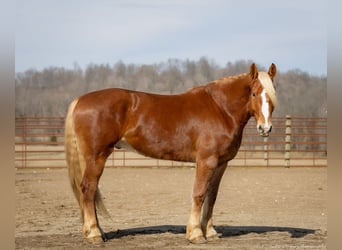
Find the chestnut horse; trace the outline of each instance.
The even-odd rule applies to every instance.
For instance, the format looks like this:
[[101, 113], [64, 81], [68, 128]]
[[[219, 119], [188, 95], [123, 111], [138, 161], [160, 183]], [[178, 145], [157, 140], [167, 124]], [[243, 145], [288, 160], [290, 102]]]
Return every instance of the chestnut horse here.
[[239, 149], [244, 128], [251, 116], [255, 117], [257, 124], [257, 129], [261, 136], [268, 136], [272, 128], [271, 116], [276, 103], [275, 91], [272, 83], [276, 73], [276, 67], [273, 63], [267, 72], [258, 72], [256, 65], [252, 63], [249, 73], [224, 78], [211, 82], [206, 85], [193, 88], [184, 93], [176, 95], [159, 95], [121, 89], [106, 89], [86, 94], [76, 99], [70, 104], [66, 118], [65, 133], [65, 143], [69, 177], [73, 191], [80, 206], [83, 220], [83, 232], [86, 238], [92, 241], [101, 239], [105, 240], [105, 235], [98, 224], [97, 210], [106, 212], [98, 187], [98, 183], [103, 171], [106, 159], [113, 151], [115, 146], [124, 142], [143, 154], [154, 158], [190, 162], [196, 162], [196, 171], [193, 189], [192, 206], [189, 220], [186, 229], [186, 238], [193, 243], [200, 243], [217, 239], [218, 235], [213, 226], [212, 214], [221, 178], [227, 167], [227, 163], [234, 158]]

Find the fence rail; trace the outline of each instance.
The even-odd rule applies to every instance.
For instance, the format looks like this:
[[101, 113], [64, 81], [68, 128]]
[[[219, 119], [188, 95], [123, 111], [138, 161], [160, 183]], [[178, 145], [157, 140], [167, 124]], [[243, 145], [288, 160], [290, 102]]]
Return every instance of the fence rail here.
[[[236, 166], [323, 166], [327, 166], [327, 118], [322, 118], [292, 117], [289, 116], [285, 117], [273, 117], [273, 130], [269, 138], [264, 138], [260, 137], [256, 130], [256, 125], [254, 119], [250, 120], [245, 129], [242, 144], [236, 157], [228, 164]], [[34, 167], [66, 167], [64, 148], [64, 117], [16, 117], [15, 122], [15, 167], [19, 168]], [[185, 163], [153, 159], [128, 151], [115, 149], [108, 159], [106, 165], [111, 167], [128, 166], [154, 166], [158, 167], [167, 166], [193, 166], [193, 163]]]

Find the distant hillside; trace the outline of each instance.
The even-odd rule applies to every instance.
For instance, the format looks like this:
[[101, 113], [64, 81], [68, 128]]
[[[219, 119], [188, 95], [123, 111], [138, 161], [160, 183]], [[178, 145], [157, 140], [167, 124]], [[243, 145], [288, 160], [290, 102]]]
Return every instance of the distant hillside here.
[[[227, 63], [225, 67], [220, 67], [214, 62], [204, 57], [197, 61], [170, 59], [166, 62], [149, 65], [127, 64], [121, 61], [111, 65], [107, 64], [103, 65], [90, 64], [84, 71], [76, 63], [73, 69], [69, 69], [53, 67], [47, 68], [41, 71], [30, 70], [15, 75], [16, 116], [64, 116], [69, 102], [74, 98], [84, 93], [99, 89], [115, 87], [158, 93], [180, 93], [192, 87], [200, 85], [222, 77], [248, 72], [251, 61], [244, 60]], [[279, 103], [274, 115], [281, 116], [288, 114], [295, 116], [327, 116], [327, 77], [312, 76], [299, 70], [293, 70], [283, 73], [279, 67], [275, 81]], [[259, 70], [267, 70], [268, 65], [258, 65]]]

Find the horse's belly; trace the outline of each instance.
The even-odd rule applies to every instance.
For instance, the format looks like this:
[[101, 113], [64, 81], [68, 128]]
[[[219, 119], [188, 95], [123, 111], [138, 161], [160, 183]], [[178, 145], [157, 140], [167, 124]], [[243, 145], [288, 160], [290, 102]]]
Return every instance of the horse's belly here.
[[144, 142], [136, 143], [129, 141], [123, 138], [115, 144], [115, 148], [121, 149], [125, 149], [132, 152], [136, 152], [144, 155], [150, 157], [158, 159], [169, 160], [188, 162], [195, 162], [195, 157], [190, 147], [181, 147], [173, 146], [164, 142], [165, 143], [150, 143]]

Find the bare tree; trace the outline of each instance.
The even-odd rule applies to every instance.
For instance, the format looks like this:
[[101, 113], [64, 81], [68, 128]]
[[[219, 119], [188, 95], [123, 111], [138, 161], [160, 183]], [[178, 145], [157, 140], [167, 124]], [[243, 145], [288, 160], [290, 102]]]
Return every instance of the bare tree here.
[[[64, 116], [68, 104], [73, 98], [90, 91], [106, 88], [115, 87], [158, 93], [166, 93], [170, 94], [182, 92], [194, 86], [204, 84], [218, 78], [247, 72], [251, 63], [251, 60], [241, 60], [234, 62], [228, 62], [224, 67], [220, 67], [212, 60], [203, 57], [196, 61], [172, 59], [156, 64], [146, 65], [126, 64], [120, 60], [111, 66], [107, 64], [89, 64], [84, 71], [75, 62], [73, 69], [68, 69], [56, 67], [50, 67], [40, 71], [32, 69], [17, 73], [15, 77], [15, 87], [16, 103], [15, 108], [16, 116]], [[322, 77], [314, 76], [300, 70], [291, 70], [283, 73], [279, 68], [279, 73], [276, 78], [277, 92], [279, 104], [274, 115], [280, 116], [288, 114], [299, 116], [327, 116], [326, 76]], [[259, 64], [260, 69], [265, 69]]]

